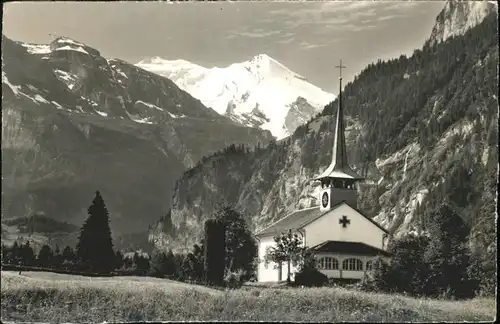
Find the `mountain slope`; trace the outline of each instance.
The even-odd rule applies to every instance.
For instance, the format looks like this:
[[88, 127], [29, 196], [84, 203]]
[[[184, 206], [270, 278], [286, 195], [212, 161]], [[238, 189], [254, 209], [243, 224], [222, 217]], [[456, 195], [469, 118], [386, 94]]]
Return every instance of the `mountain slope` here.
[[44, 212], [48, 217], [81, 225], [95, 190], [101, 190], [110, 212], [114, 234], [145, 231], [149, 223], [163, 214], [170, 205], [170, 193], [175, 180], [186, 168], [194, 165], [203, 156], [219, 150], [231, 144], [265, 144], [273, 136], [260, 130], [241, 126], [205, 107], [201, 102], [179, 88], [171, 81], [120, 60], [107, 60], [95, 49], [67, 38], [60, 38], [48, 45], [25, 44], [2, 37], [2, 217], [28, 216], [35, 212]]
[[479, 0], [481, 1], [469, 1], [453, 0], [451, 1], [447, 1], [444, 8], [437, 17], [436, 22], [431, 34], [430, 40], [431, 44], [435, 44], [444, 41], [453, 36], [463, 35], [466, 31], [482, 22], [487, 15], [498, 10], [498, 3], [494, 1]]
[[268, 130], [280, 140], [294, 132], [297, 126], [304, 123], [323, 109], [325, 105], [333, 100], [334, 96], [307, 82], [305, 78], [291, 71], [280, 63], [265, 54], [254, 56], [250, 61], [233, 64], [224, 68], [213, 68], [209, 69], [183, 60], [164, 60], [158, 57], [141, 61], [135, 65], [147, 70], [167, 77], [175, 82], [178, 86], [203, 102], [206, 106], [215, 109], [219, 114], [228, 116], [233, 120], [246, 126], [257, 127]]
[[[360, 186], [358, 206], [397, 236], [402, 233], [423, 228], [437, 205], [447, 202], [471, 227], [471, 244], [485, 249], [495, 244], [495, 202], [498, 165], [498, 98], [498, 51], [497, 16], [491, 13], [481, 23], [464, 34], [432, 46], [428, 43], [411, 56], [370, 65], [345, 87], [343, 99], [347, 121], [346, 138], [350, 164], [368, 179]], [[321, 116], [298, 128], [291, 137], [277, 144], [273, 142], [266, 148], [249, 152], [239, 149], [215, 154], [184, 174], [175, 187], [171, 217], [176, 235], [170, 235], [161, 221], [150, 232], [150, 239], [158, 245], [176, 246], [180, 249], [191, 246], [201, 233], [203, 221], [213, 213], [214, 203], [225, 199], [247, 217], [254, 229], [259, 229], [283, 217], [293, 210], [316, 205], [317, 188], [310, 186], [310, 180], [328, 166], [331, 158], [334, 124], [335, 102], [326, 107]]]

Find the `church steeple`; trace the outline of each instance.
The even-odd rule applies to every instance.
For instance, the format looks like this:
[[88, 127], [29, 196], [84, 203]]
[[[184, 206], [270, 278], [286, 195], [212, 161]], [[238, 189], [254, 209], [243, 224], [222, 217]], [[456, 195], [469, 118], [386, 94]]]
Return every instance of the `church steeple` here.
[[[336, 118], [336, 124], [332, 156], [332, 161], [330, 165], [321, 175], [314, 179], [320, 181], [323, 188], [331, 188], [328, 200], [330, 201], [329, 206], [333, 204], [332, 195], [333, 194], [332, 189], [335, 189], [335, 196], [339, 197], [343, 197], [352, 204], [356, 204], [357, 196], [354, 184], [357, 181], [365, 179], [352, 170], [348, 163], [345, 136], [345, 128], [342, 101], [342, 79], [341, 70], [346, 67], [342, 65], [342, 59], [340, 65], [335, 67], [340, 69], [338, 104]], [[325, 196], [323, 193], [319, 200], [324, 204]], [[346, 190], [351, 192], [349, 194]]]

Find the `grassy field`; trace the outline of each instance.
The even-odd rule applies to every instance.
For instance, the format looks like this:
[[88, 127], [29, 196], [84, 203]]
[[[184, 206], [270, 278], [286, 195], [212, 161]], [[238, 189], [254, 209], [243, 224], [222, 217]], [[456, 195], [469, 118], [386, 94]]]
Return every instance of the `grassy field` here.
[[17, 272], [1, 271], [1, 320], [6, 321], [70, 322], [133, 321], [198, 321], [208, 320], [231, 321], [247, 320], [254, 321], [325, 321], [329, 322], [350, 321], [401, 322], [444, 321], [493, 321], [496, 316], [496, 305], [494, 299], [478, 299], [459, 302], [417, 299], [394, 295], [364, 293], [337, 288], [294, 288], [282, 289], [247, 287], [237, 290], [224, 291], [167, 280], [139, 277], [92, 278], [40, 272], [23, 272], [20, 276]]

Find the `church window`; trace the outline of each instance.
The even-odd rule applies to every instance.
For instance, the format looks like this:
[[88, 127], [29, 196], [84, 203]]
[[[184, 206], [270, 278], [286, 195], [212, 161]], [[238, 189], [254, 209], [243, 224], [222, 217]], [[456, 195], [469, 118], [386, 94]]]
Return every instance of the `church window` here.
[[370, 260], [368, 261], [367, 261], [366, 265], [366, 269], [367, 271], [371, 271], [372, 270], [372, 266], [373, 262]]
[[334, 258], [330, 257], [324, 257], [319, 260], [319, 268], [325, 270], [337, 270], [339, 265], [338, 260]]
[[335, 258], [331, 258], [332, 260], [332, 270], [338, 270], [339, 266], [338, 260]]
[[329, 270], [332, 269], [332, 259], [328, 257], [326, 257], [325, 260], [325, 269]]
[[363, 264], [361, 260], [354, 258], [350, 258], [343, 261], [342, 266], [343, 270], [354, 271], [362, 271], [363, 269]]
[[325, 258], [320, 258], [318, 264], [319, 269], [324, 269], [325, 267]]

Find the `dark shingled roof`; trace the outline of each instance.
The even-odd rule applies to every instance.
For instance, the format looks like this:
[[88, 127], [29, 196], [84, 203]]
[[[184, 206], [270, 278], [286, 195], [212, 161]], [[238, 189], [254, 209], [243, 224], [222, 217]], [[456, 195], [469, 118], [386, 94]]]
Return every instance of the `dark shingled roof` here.
[[372, 246], [359, 242], [333, 241], [327, 241], [310, 248], [315, 252], [340, 253], [360, 255], [374, 256], [379, 255], [389, 256], [392, 255], [388, 252]]
[[359, 210], [350, 206], [346, 201], [342, 201], [327, 211], [320, 211], [320, 206], [295, 211], [287, 216], [279, 220], [256, 234], [256, 236], [273, 235], [281, 233], [290, 229], [295, 230], [300, 229], [311, 222], [333, 210], [339, 206], [344, 203], [348, 205], [376, 226], [386, 233], [389, 232], [377, 223], [370, 218], [366, 216]]
[[290, 214], [267, 227], [257, 234], [259, 236], [270, 234], [277, 234], [290, 229], [300, 229], [304, 225], [308, 223], [318, 217], [324, 214], [328, 213], [328, 211], [320, 211], [320, 207], [319, 206], [295, 211]]

